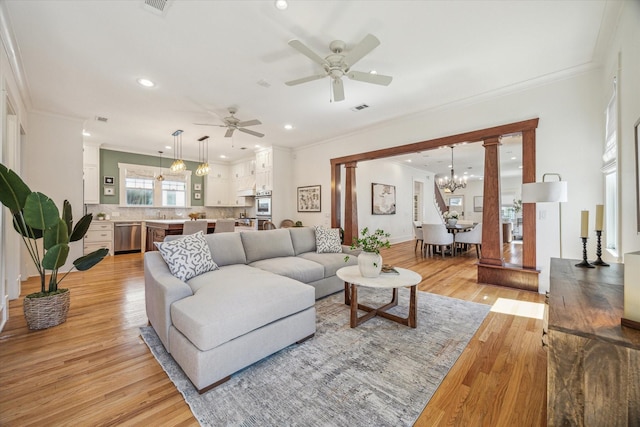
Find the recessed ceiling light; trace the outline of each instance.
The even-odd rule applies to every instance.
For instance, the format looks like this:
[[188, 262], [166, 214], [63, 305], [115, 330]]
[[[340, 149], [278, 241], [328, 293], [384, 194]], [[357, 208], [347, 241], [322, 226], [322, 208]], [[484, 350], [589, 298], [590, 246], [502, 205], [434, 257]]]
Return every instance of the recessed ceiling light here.
[[257, 144], [256, 143], [255, 148], [261, 148], [261, 145]]
[[83, 129], [82, 134], [84, 136], [91, 136], [91, 133], [90, 133]]
[[275, 2], [275, 6], [277, 9], [282, 11], [287, 9], [288, 7], [288, 2], [285, 0], [276, 0]]
[[376, 75], [377, 73], [377, 71], [376, 70], [372, 70], [371, 69], [370, 74]]
[[518, 158], [514, 156], [510, 158], [512, 159], [510, 160], [515, 160]]
[[170, 150], [172, 149], [172, 146], [167, 145], [166, 147], [165, 145], [165, 149]]
[[228, 157], [225, 155], [220, 155], [220, 158], [224, 159]]
[[293, 125], [289, 124], [285, 124], [284, 127], [284, 129], [288, 130], [292, 130], [293, 129]]
[[412, 159], [408, 159], [405, 161], [411, 163], [412, 161]]
[[139, 84], [145, 87], [154, 87], [155, 85], [155, 83], [148, 79], [144, 78], [140, 78], [136, 80]]

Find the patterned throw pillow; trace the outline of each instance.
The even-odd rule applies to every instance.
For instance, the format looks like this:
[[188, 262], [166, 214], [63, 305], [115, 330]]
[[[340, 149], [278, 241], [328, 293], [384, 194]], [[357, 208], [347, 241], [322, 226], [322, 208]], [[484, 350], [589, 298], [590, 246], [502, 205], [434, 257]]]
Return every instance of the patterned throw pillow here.
[[201, 230], [200, 232], [167, 242], [154, 242], [173, 275], [183, 281], [207, 272], [218, 269], [218, 267], [212, 259], [210, 251], [203, 234]]
[[339, 229], [328, 229], [321, 226], [315, 226], [316, 250], [317, 253], [342, 253], [342, 248]]

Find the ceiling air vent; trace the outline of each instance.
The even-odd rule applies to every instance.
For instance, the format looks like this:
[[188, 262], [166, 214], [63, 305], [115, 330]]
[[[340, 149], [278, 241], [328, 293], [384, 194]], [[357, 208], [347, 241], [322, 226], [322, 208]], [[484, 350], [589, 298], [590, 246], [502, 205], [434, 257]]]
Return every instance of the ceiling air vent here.
[[104, 122], [105, 124], [108, 120], [108, 118], [100, 116], [96, 116], [95, 119], [97, 121]]
[[360, 111], [364, 109], [369, 108], [370, 107], [366, 104], [362, 104], [357, 106], [356, 106], [352, 108], [352, 111]]
[[169, 0], [144, 0], [144, 8], [147, 10], [159, 15], [164, 15], [168, 6]]

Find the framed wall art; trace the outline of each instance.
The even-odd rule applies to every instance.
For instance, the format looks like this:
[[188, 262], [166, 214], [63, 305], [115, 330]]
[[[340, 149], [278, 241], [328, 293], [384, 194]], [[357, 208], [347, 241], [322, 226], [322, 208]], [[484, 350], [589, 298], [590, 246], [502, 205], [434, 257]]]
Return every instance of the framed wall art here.
[[314, 186], [297, 187], [297, 212], [321, 212], [321, 185], [312, 185]]
[[104, 184], [107, 185], [114, 185], [115, 182], [114, 177], [110, 176], [104, 176]]
[[483, 210], [483, 196], [474, 196], [474, 204], [473, 208], [474, 212], [482, 212]]
[[396, 213], [396, 191], [395, 186], [386, 184], [372, 183], [372, 215], [391, 215]]

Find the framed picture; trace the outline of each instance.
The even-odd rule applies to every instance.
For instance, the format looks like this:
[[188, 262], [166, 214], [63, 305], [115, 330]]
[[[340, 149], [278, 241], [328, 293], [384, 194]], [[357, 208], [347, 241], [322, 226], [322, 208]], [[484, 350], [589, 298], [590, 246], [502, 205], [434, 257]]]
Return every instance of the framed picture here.
[[463, 204], [464, 196], [450, 196], [448, 199], [448, 206], [452, 207], [453, 208], [462, 208]]
[[200, 183], [195, 183], [194, 186], [194, 191], [201, 191], [201, 187], [202, 188]]
[[297, 212], [321, 212], [321, 185], [315, 185], [311, 186], [299, 187], [297, 189]]
[[391, 215], [396, 213], [396, 191], [395, 187], [396, 186], [376, 183], [372, 183], [372, 215]]
[[640, 119], [634, 123], [635, 152], [636, 156], [636, 195], [637, 217], [637, 233], [640, 233], [640, 151], [639, 142], [640, 134], [639, 136], [640, 128]]
[[201, 193], [199, 192], [195, 192], [194, 195], [194, 199], [199, 200], [201, 199]]
[[474, 212], [482, 212], [483, 210], [483, 196], [474, 196], [474, 204], [473, 208]]
[[110, 176], [104, 176], [104, 184], [107, 185], [114, 185], [115, 182], [114, 177]]

